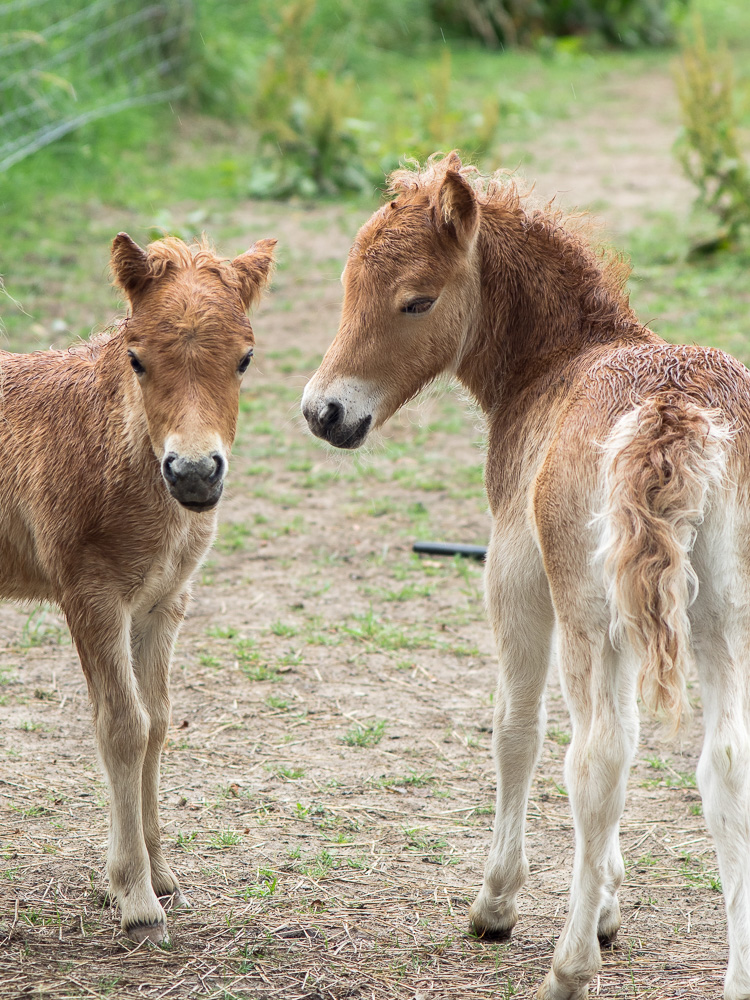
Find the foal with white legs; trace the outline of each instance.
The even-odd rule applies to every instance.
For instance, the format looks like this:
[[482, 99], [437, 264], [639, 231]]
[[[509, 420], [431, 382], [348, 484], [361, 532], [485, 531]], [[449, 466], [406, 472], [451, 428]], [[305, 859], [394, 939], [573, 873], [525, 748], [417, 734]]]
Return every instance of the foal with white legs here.
[[551, 660], [557, 660], [574, 729], [565, 768], [576, 832], [576, 853], [568, 917], [539, 996], [545, 1000], [580, 1000], [600, 967], [599, 942], [613, 939], [621, 922], [617, 894], [624, 872], [618, 842], [628, 772], [638, 738], [637, 694], [676, 726], [686, 707], [685, 670], [691, 655], [697, 660], [705, 703], [706, 741], [698, 772], [706, 818], [716, 842], [730, 926], [725, 1000], [750, 999], [750, 406], [750, 373], [721, 351], [669, 345], [640, 324], [627, 303], [623, 262], [598, 255], [556, 212], [525, 209], [512, 181], [481, 177], [452, 154], [420, 171], [393, 174], [392, 199], [359, 230], [343, 275], [344, 299], [340, 331], [305, 391], [301, 408], [313, 432], [341, 448], [354, 448], [440, 372], [454, 373], [480, 403], [489, 429], [486, 483], [494, 524], [487, 560], [486, 598], [500, 660], [493, 744], [498, 783], [494, 833], [481, 891], [470, 913], [479, 934], [508, 936], [517, 920], [516, 897], [527, 875], [524, 830], [528, 795], [545, 728], [544, 692]]
[[173, 647], [188, 601], [191, 575], [209, 549], [216, 531], [217, 510], [236, 427], [241, 379], [251, 359], [254, 337], [246, 311], [259, 297], [269, 278], [275, 240], [263, 240], [233, 261], [218, 258], [204, 242], [190, 248], [177, 239], [160, 240], [144, 251], [122, 232], [113, 242], [111, 262], [115, 280], [130, 300], [130, 313], [112, 332], [69, 350], [20, 355], [0, 353], [0, 452], [6, 457], [0, 482], [0, 597], [57, 603], [65, 614], [80, 657], [92, 704], [97, 745], [112, 797], [108, 873], [112, 892], [120, 904], [123, 931], [133, 940], [166, 940], [166, 916], [158, 897], [172, 896], [174, 905], [186, 902], [160, 847], [158, 800], [160, 758], [170, 718], [168, 682]]

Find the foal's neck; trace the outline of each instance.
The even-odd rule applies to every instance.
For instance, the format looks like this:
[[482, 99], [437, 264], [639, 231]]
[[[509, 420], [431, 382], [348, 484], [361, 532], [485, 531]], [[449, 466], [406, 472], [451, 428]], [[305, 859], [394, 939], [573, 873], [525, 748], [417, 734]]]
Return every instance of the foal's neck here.
[[556, 219], [538, 212], [532, 215], [485, 206], [479, 238], [479, 255], [481, 271], [481, 304], [456, 374], [487, 413], [512, 402], [514, 395], [527, 390], [534, 381], [559, 379], [561, 371], [594, 347], [640, 339], [653, 339], [653, 335], [637, 321], [622, 287], [625, 264], [601, 260], [582, 237], [561, 227]]

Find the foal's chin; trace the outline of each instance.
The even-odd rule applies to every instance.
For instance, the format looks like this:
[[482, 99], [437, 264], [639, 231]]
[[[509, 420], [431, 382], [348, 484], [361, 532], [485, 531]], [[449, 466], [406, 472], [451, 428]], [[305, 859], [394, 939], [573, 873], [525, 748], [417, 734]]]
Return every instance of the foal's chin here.
[[344, 426], [321, 428], [310, 427], [314, 433], [330, 444], [340, 449], [347, 450], [354, 450], [360, 447], [366, 439], [372, 426], [372, 416], [368, 415], [360, 420], [353, 428]]
[[221, 497], [223, 490], [222, 486], [217, 493], [203, 500], [181, 498], [177, 493], [170, 489], [170, 493], [174, 499], [178, 501], [182, 507], [192, 512], [201, 513], [213, 510], [217, 505]]

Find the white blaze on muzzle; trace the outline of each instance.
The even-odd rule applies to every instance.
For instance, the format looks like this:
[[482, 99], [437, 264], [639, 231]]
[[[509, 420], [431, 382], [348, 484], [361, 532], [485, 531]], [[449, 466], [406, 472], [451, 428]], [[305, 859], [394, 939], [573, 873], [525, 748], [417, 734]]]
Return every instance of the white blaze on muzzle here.
[[382, 402], [382, 394], [372, 383], [356, 378], [336, 378], [321, 387], [317, 373], [308, 383], [303, 394], [301, 409], [311, 431], [317, 436], [340, 448], [353, 449], [362, 444], [371, 428], [378, 423], [378, 411]]

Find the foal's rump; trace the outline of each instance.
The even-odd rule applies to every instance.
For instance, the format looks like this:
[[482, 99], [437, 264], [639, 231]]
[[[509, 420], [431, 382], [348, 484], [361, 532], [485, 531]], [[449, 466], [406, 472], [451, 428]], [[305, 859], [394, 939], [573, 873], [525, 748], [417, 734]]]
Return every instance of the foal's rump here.
[[614, 644], [628, 643], [641, 659], [640, 688], [646, 705], [678, 726], [681, 715], [689, 711], [685, 680], [690, 657], [690, 623], [687, 611], [697, 595], [700, 582], [690, 559], [698, 531], [709, 509], [721, 500], [727, 481], [727, 459], [733, 435], [732, 415], [724, 409], [700, 404], [692, 394], [670, 387], [645, 398], [617, 419], [603, 445], [602, 480], [603, 506], [597, 518], [601, 530], [598, 554], [602, 561], [611, 616], [610, 630]]

